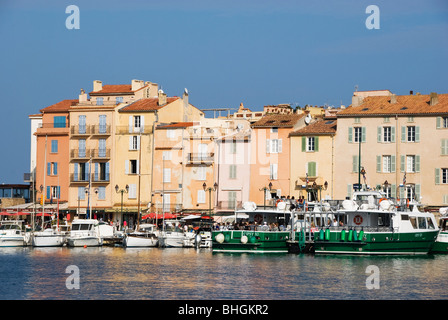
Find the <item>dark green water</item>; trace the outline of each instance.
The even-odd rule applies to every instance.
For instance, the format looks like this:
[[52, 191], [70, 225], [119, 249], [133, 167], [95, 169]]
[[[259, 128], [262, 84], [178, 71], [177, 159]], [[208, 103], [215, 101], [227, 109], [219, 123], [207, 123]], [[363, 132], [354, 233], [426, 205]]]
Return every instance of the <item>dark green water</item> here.
[[[91, 300], [142, 300], [146, 299], [171, 300], [221, 300], [225, 299], [260, 300], [311, 300], [320, 299], [365, 300], [448, 299], [446, 275], [448, 271], [448, 255], [431, 255], [415, 257], [392, 257], [295, 255], [291, 254], [277, 255], [215, 254], [206, 249], [197, 250], [192, 248], [184, 249], [169, 248], [129, 249], [118, 247], [86, 248], [0, 248], [0, 299], [23, 300], [43, 299], [70, 300], [86, 299]], [[369, 289], [367, 285], [373, 283], [369, 277], [371, 273], [366, 271], [369, 266], [375, 266], [377, 271], [375, 281], [377, 289]], [[79, 276], [73, 281], [73, 267], [79, 271]]]

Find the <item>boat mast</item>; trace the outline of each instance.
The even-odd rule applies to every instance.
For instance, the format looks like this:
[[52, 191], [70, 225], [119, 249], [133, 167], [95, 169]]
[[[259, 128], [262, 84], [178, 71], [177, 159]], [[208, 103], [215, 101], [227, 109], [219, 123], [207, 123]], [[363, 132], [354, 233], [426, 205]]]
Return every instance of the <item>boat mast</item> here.
[[43, 180], [42, 199], [43, 197], [42, 204], [42, 231], [44, 228], [44, 209], [46, 197], [46, 175], [48, 174], [47, 169], [46, 157], [47, 149], [47, 134], [45, 137], [44, 160], [44, 175]]
[[141, 136], [142, 138], [142, 132], [143, 128], [141, 126], [140, 128], [138, 145], [139, 151], [139, 156], [138, 175], [138, 202], [137, 221], [137, 226], [136, 230], [138, 230], [139, 226], [140, 218], [140, 212], [141, 208], [140, 204], [140, 200], [141, 180], [141, 155], [142, 141]]

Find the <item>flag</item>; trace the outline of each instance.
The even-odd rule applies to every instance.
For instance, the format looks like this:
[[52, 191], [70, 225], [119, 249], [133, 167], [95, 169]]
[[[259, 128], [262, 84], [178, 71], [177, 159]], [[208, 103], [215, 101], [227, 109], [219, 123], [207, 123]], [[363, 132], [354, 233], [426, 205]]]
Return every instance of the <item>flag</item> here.
[[403, 185], [407, 184], [406, 183], [406, 171], [404, 174], [403, 181]]

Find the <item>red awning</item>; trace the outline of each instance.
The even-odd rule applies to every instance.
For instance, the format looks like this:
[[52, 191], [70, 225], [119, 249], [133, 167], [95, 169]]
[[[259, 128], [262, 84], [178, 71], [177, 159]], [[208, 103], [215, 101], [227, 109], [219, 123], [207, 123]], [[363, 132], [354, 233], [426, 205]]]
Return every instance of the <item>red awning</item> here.
[[0, 212], [0, 215], [12, 215], [12, 214], [5, 211], [1, 211], [3, 212]]
[[[46, 213], [44, 213], [44, 216], [50, 217], [51, 215], [52, 214]], [[42, 216], [42, 212], [38, 213], [37, 212], [36, 216]]]
[[21, 216], [22, 215], [30, 215], [30, 213], [26, 212], [18, 211], [20, 212], [13, 213], [13, 215]]
[[141, 219], [149, 219], [147, 218], [156, 219], [164, 219], [162, 218], [168, 219], [172, 219], [177, 217], [177, 215], [172, 213], [163, 213], [165, 214], [160, 213], [156, 215], [155, 213], [151, 213], [141, 217], [143, 218]]

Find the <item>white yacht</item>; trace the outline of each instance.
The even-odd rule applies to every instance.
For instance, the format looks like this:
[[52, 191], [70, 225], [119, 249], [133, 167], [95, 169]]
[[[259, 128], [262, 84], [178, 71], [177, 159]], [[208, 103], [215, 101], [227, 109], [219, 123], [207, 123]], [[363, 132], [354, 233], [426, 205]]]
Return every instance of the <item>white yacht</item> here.
[[18, 220], [13, 220], [9, 221], [2, 221], [0, 227], [0, 247], [20, 247], [29, 245], [30, 237], [30, 233], [26, 232], [22, 230], [22, 221]]
[[140, 224], [137, 230], [131, 233], [126, 235], [123, 241], [123, 246], [128, 247], [158, 247], [158, 238], [155, 226], [154, 224]]
[[184, 247], [184, 241], [185, 235], [182, 229], [181, 222], [178, 220], [166, 220], [165, 223], [166, 226], [159, 236], [159, 247]]
[[62, 232], [56, 230], [52, 228], [48, 228], [46, 229], [38, 232], [34, 232], [32, 238], [32, 245], [35, 247], [59, 247], [64, 245], [66, 240], [66, 234]]
[[67, 245], [70, 247], [84, 247], [101, 246], [103, 242], [102, 238], [99, 231], [99, 221], [95, 219], [75, 219], [72, 223], [70, 234], [67, 238]]

